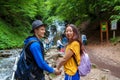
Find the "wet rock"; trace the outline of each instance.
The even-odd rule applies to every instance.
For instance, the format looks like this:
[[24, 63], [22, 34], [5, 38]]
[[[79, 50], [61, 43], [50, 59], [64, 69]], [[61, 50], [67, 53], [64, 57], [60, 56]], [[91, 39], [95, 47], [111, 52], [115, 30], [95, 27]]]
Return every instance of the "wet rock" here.
[[4, 53], [0, 53], [0, 57], [2, 57], [6, 58], [12, 55], [13, 54]]

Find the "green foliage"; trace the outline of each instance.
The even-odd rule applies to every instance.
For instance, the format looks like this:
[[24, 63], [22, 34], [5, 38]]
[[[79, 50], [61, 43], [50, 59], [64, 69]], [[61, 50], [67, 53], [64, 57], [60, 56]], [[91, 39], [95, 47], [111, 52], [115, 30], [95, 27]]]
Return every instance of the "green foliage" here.
[[29, 21], [28, 19], [33, 19], [36, 14], [36, 10], [37, 12], [36, 8], [37, 7], [33, 5], [36, 3], [36, 0], [16, 0], [18, 1], [14, 0], [10, 0], [6, 1], [3, 0], [1, 1], [0, 2], [1, 5], [0, 6], [1, 13], [0, 11], [0, 17], [4, 20], [9, 23], [13, 26], [20, 26], [24, 24], [24, 25], [28, 25], [26, 21], [28, 20]]
[[[97, 0], [94, 2], [91, 1], [91, 3], [88, 5], [91, 5], [90, 8], [92, 8], [92, 12], [88, 12], [91, 13], [93, 13], [93, 15], [96, 15], [91, 17], [98, 19], [98, 21], [103, 20], [108, 20], [113, 19], [111, 20], [115, 19], [113, 20], [117, 19], [118, 21], [118, 18], [117, 18], [119, 14], [120, 13], [116, 11], [119, 10], [115, 8], [120, 5], [120, 1], [118, 0]], [[92, 2], [92, 5], [91, 4]], [[116, 18], [116, 16], [117, 16], [117, 17]]]
[[115, 14], [112, 14], [112, 16], [110, 18], [114, 20], [120, 20], [120, 6], [119, 5], [114, 7]]
[[45, 3], [47, 8], [47, 12], [48, 12], [50, 17], [47, 18], [47, 21], [50, 22], [51, 20], [51, 23], [54, 19], [65, 20], [63, 21], [68, 21], [68, 23], [72, 23], [79, 22], [79, 23], [76, 24], [80, 24], [80, 22], [85, 20], [86, 20], [87, 16], [88, 18], [87, 14], [84, 13], [86, 13], [86, 9], [84, 8], [86, 8], [84, 0], [56, 0], [58, 1], [54, 0], [47, 0]]
[[50, 74], [50, 77], [54, 78], [57, 77], [55, 74]]
[[115, 37], [117, 38], [112, 38], [109, 40], [113, 43], [115, 43], [120, 42], [120, 37]]
[[27, 30], [25, 33], [24, 30], [21, 30], [25, 27], [20, 27], [19, 29], [17, 28], [12, 28], [12, 26], [5, 25], [7, 24], [5, 23], [4, 22], [0, 20], [0, 31], [1, 29], [0, 34], [0, 49], [7, 49], [21, 47], [23, 45], [23, 41], [24, 39], [27, 35]]
[[[86, 20], [91, 19], [91, 21], [95, 21], [96, 23], [96, 19], [99, 23], [100, 20], [109, 20], [113, 18], [116, 19], [120, 20], [119, 19], [119, 7], [118, 7], [120, 3], [120, 1], [118, 0], [56, 0], [58, 1], [54, 0], [48, 0], [45, 2], [47, 13], [46, 17], [48, 22], [50, 22], [51, 20], [51, 22], [56, 18], [60, 18], [61, 20], [68, 21], [68, 23], [75, 23], [76, 25], [80, 25], [81, 23], [82, 22]], [[48, 17], [49, 16], [51, 17]]]
[[92, 67], [93, 69], [96, 68], [98, 67], [94, 64], [92, 64]]
[[50, 24], [53, 20], [58, 19], [58, 18], [62, 20], [67, 21], [70, 23], [77, 23], [79, 25], [81, 22], [91, 18], [91, 19], [96, 21], [97, 20], [105, 20], [103, 19], [109, 20], [109, 18], [111, 19], [115, 19], [119, 20], [119, 14], [120, 6], [119, 8], [120, 2], [119, 0], [56, 0], [21, 0], [11, 0], [7, 1], [1, 0], [0, 3], [1, 4], [0, 7], [1, 12], [0, 13], [1, 14], [0, 17], [11, 24], [11, 25], [16, 26], [20, 26], [24, 24], [26, 26], [28, 26], [28, 22], [32, 22], [30, 21], [36, 18], [36, 17], [42, 20], [46, 23], [48, 23]]
[[[76, 24], [77, 26], [80, 25], [83, 21], [90, 20], [95, 24], [102, 20], [120, 20], [120, 0], [6, 0], [0, 0], [0, 22], [0, 31], [1, 29], [0, 36], [0, 48], [5, 48], [20, 47], [22, 42], [22, 41], [29, 32], [30, 26], [31, 26], [31, 22], [35, 19], [40, 19], [45, 23], [49, 25], [54, 21], [56, 20], [67, 21], [65, 22]], [[45, 35], [48, 36], [48, 34]]]

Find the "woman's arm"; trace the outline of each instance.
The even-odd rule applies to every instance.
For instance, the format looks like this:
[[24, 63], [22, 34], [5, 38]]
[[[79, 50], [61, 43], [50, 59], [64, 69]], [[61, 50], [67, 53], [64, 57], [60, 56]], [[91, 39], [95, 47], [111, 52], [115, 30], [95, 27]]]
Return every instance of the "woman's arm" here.
[[65, 56], [64, 57], [59, 59], [59, 63], [58, 63], [57, 67], [58, 71], [67, 61], [68, 60], [70, 59], [73, 54], [74, 54], [72, 50], [69, 49], [65, 54]]

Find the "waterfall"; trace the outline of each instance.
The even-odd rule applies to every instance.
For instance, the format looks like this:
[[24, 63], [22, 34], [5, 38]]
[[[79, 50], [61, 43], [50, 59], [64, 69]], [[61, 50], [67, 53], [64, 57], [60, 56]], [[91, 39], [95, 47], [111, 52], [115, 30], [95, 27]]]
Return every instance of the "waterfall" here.
[[[55, 22], [54, 20], [52, 24], [47, 27], [49, 27], [48, 32], [49, 30], [48, 42], [49, 40], [49, 48], [51, 48], [51, 46], [56, 45], [52, 43], [55, 43], [52, 41], [56, 41], [54, 39], [58, 34], [59, 36], [64, 33], [65, 28], [65, 24], [64, 21], [55, 20]], [[45, 49], [46, 48], [46, 44], [44, 44]]]

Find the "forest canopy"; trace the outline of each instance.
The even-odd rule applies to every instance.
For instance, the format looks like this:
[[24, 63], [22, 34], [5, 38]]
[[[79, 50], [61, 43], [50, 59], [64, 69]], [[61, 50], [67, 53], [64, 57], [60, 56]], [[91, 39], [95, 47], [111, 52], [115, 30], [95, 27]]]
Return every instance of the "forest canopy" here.
[[120, 18], [120, 0], [6, 0], [0, 0], [0, 18], [6, 22], [11, 24], [12, 25], [16, 27], [16, 26], [23, 25], [28, 26], [29, 23], [33, 20], [37, 18], [41, 19], [47, 23], [51, 23], [53, 20], [58, 19], [66, 21], [70, 23], [75, 23], [79, 25], [82, 21], [88, 20], [88, 19], [96, 21], [103, 20], [111, 20], [109, 19], [115, 20], [113, 19], [119, 20]]
[[[120, 0], [0, 0], [0, 31], [1, 29], [0, 36], [0, 49], [3, 48], [20, 47], [22, 43], [21, 43], [24, 38], [28, 35], [29, 31], [31, 28], [31, 22], [36, 19], [40, 19], [41, 20], [48, 25], [52, 24], [52, 22], [56, 20], [63, 21], [67, 24], [68, 23], [72, 23], [77, 25], [78, 27], [82, 22], [86, 21], [90, 21], [93, 25], [100, 22], [100, 21], [104, 20], [108, 21], [115, 20], [119, 21], [120, 19]], [[16, 40], [13, 39], [13, 37], [16, 37]], [[98, 23], [97, 25], [99, 25]], [[15, 33], [17, 34], [14, 34]], [[21, 34], [22, 33], [24, 34]]]

